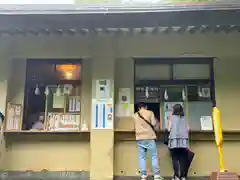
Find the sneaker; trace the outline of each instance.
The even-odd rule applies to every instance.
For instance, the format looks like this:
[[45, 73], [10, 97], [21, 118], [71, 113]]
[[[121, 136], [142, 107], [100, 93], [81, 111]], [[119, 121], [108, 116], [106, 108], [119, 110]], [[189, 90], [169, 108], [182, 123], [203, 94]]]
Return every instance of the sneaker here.
[[164, 178], [159, 175], [155, 175], [154, 178], [154, 180], [164, 180]]
[[181, 180], [186, 180], [186, 178], [184, 177], [182, 177]]
[[174, 179], [175, 180], [180, 180], [180, 178], [175, 176]]
[[147, 176], [146, 175], [142, 175], [141, 178], [141, 180], [147, 180]]

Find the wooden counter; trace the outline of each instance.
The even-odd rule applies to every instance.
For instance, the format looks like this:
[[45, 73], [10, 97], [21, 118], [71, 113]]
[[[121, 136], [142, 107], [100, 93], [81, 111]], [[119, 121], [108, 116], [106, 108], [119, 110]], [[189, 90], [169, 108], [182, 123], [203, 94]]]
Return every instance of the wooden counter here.
[[[190, 134], [190, 141], [213, 141], [215, 140], [214, 133], [213, 131], [191, 131]], [[115, 141], [131, 141], [135, 140], [135, 133], [133, 130], [125, 129], [116, 129], [115, 132]], [[226, 130], [224, 131], [223, 132], [223, 140], [226, 141], [239, 141], [240, 139], [240, 130]], [[157, 140], [161, 141], [162, 139], [163, 141], [163, 131], [162, 131], [156, 134], [158, 135]]]
[[56, 132], [48, 131], [5, 131], [4, 134], [7, 142], [10, 141], [22, 141], [26, 142], [27, 141], [31, 142], [36, 141], [90, 141], [90, 131], [54, 131]]

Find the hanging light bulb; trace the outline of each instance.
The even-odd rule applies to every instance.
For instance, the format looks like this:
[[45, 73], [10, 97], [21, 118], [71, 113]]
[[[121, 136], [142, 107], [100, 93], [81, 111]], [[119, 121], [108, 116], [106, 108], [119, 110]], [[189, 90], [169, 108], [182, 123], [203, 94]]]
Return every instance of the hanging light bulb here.
[[167, 91], [165, 88], [164, 95], [164, 99], [167, 100], [168, 100], [168, 96]]
[[39, 95], [40, 93], [40, 91], [37, 83], [34, 93], [36, 94], [34, 95]]
[[149, 96], [149, 88], [147, 86], [145, 89], [145, 97], [148, 98]]
[[186, 96], [184, 88], [183, 87], [182, 94], [182, 100], [185, 101], [186, 100]]
[[59, 96], [61, 95], [61, 90], [59, 85], [57, 86], [56, 95]]
[[48, 96], [49, 94], [49, 90], [48, 86], [46, 86], [45, 91], [45, 95]]

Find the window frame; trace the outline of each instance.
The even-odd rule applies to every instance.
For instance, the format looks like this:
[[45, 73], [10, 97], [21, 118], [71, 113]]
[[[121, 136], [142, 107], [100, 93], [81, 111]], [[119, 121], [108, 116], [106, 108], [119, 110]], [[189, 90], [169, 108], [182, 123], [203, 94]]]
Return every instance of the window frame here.
[[[28, 87], [32, 86], [36, 86], [36, 84], [40, 84], [51, 85], [54, 83], [55, 84], [68, 84], [77, 85], [81, 84], [82, 78], [82, 59], [27, 59], [26, 68], [25, 79], [26, 79], [25, 83], [25, 87], [28, 86]], [[38, 63], [42, 64], [42, 63], [58, 65], [56, 64], [80, 64], [81, 68], [80, 73], [80, 80], [61, 80], [51, 81], [46, 80], [42, 81], [28, 81], [29, 79], [28, 80], [29, 73], [28, 75], [27, 67], [30, 65], [35, 64], [37, 65]]]
[[[210, 95], [211, 95], [210, 99], [212, 102], [214, 107], [215, 105], [216, 107], [215, 91], [214, 70], [214, 61], [215, 57], [184, 57], [172, 58], [166, 57], [168, 58], [152, 57], [133, 57], [134, 63], [134, 103], [137, 102], [136, 97], [136, 87], [139, 86], [159, 86], [159, 84], [166, 85], [193, 85], [210, 84]], [[171, 65], [171, 80], [144, 80], [136, 81], [136, 66], [140, 64], [142, 65], [145, 64], [167, 64]], [[209, 66], [209, 70], [210, 78], [208, 79], [174, 79], [174, 64], [208, 64]]]
[[[66, 84], [70, 84], [74, 86], [82, 86], [82, 80], [83, 62], [82, 64], [83, 59], [27, 59], [26, 62], [25, 78], [24, 91], [24, 98], [23, 113], [23, 117], [22, 124], [23, 126], [25, 119], [26, 121], [27, 113], [28, 109], [25, 107], [29, 106], [27, 104], [28, 99], [27, 95], [28, 93], [28, 89], [31, 88], [36, 87], [37, 84], [41, 86], [43, 84], [46, 86], [56, 84], [61, 85]], [[28, 74], [28, 68], [30, 64], [34, 64], [34, 62], [36, 66], [38, 63], [55, 64], [53, 65], [62, 64], [78, 64], [81, 66], [80, 73], [80, 80], [62, 80], [50, 81], [46, 80], [42, 81], [33, 81], [35, 80], [30, 81], [29, 82], [27, 77], [31, 74]], [[80, 97], [82, 97], [82, 89], [81, 87], [80, 93]], [[80, 117], [82, 118], [82, 113], [80, 113]]]

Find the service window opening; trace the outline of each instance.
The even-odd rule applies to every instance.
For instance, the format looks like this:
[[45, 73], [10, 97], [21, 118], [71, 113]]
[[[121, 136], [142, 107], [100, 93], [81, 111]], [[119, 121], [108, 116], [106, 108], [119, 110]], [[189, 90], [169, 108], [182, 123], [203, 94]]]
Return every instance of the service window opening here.
[[201, 119], [207, 117], [211, 117], [212, 106], [215, 104], [214, 84], [213, 67], [212, 69], [213, 59], [211, 58], [171, 58], [167, 59], [157, 58], [152, 59], [150, 58], [140, 58], [135, 60], [135, 108], [135, 112], [138, 111], [137, 106], [140, 102], [145, 104], [149, 110], [153, 111], [157, 119], [160, 119], [162, 128], [166, 128], [166, 113], [170, 113], [171, 108], [174, 104], [179, 103], [184, 107], [186, 117], [192, 130], [202, 130]]

